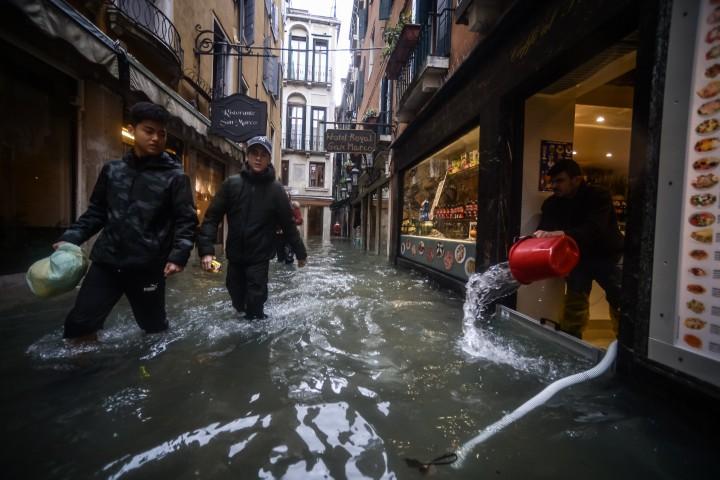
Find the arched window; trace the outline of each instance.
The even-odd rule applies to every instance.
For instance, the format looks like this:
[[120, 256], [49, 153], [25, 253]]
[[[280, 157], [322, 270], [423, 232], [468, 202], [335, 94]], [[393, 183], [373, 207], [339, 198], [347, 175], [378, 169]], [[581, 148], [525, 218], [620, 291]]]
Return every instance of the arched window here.
[[295, 94], [289, 96], [287, 106], [287, 123], [286, 148], [297, 150], [304, 150], [305, 140], [305, 131], [306, 101], [304, 97], [300, 95]]
[[287, 71], [288, 79], [293, 80], [307, 81], [308, 57], [307, 48], [308, 50], [307, 33], [301, 29], [292, 29], [290, 35], [290, 42], [288, 56], [288, 67]]

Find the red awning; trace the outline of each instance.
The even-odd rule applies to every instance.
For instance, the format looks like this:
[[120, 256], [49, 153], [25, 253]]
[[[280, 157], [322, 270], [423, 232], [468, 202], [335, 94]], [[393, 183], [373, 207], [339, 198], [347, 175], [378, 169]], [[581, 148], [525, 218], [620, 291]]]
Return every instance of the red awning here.
[[406, 24], [401, 32], [396, 44], [395, 48], [390, 55], [386, 69], [387, 78], [391, 80], [397, 80], [402, 69], [419, 40], [421, 29], [421, 25], [417, 24]]

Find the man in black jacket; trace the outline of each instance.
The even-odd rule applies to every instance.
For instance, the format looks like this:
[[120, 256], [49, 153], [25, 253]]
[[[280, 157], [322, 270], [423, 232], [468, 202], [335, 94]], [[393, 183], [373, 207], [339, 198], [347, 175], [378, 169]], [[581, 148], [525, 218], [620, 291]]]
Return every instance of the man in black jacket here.
[[579, 166], [574, 160], [560, 160], [549, 170], [554, 194], [543, 203], [541, 221], [534, 235], [539, 238], [567, 235], [575, 240], [580, 250], [580, 261], [566, 279], [566, 291], [564, 309], [560, 324], [561, 330], [580, 338], [589, 318], [589, 297], [594, 279], [605, 291], [607, 300], [610, 306], [610, 315], [614, 331], [618, 331], [620, 300], [621, 270], [618, 263], [622, 255], [624, 237], [619, 229], [610, 193], [602, 187], [586, 184]]
[[80, 245], [102, 230], [91, 252], [92, 265], [85, 278], [73, 308], [65, 320], [64, 338], [80, 340], [94, 340], [111, 310], [123, 294], [127, 295], [137, 324], [147, 333], [160, 332], [168, 328], [165, 307], [165, 277], [182, 271], [187, 262], [193, 246], [194, 234], [198, 221], [189, 180], [178, 161], [164, 152], [167, 136], [166, 126], [170, 114], [161, 106], [147, 102], [139, 102], [130, 109], [131, 123], [128, 129], [135, 139], [133, 149], [120, 160], [112, 161], [103, 166], [90, 199], [88, 209], [61, 237], [54, 247], [64, 242]]
[[275, 180], [275, 172], [270, 162], [273, 146], [265, 136], [251, 138], [247, 143], [247, 162], [240, 175], [235, 175], [226, 179], [206, 212], [198, 238], [198, 246], [203, 269], [210, 270], [214, 252], [214, 244], [219, 224], [226, 214], [228, 221], [228, 236], [226, 246], [226, 255], [229, 261], [226, 284], [236, 311], [246, 313], [245, 319], [266, 318], [263, 310], [268, 294], [267, 289], [269, 262], [276, 254], [276, 228], [280, 226], [296, 254], [299, 267], [304, 267], [307, 256], [306, 250], [297, 230], [288, 198], [281, 184]]

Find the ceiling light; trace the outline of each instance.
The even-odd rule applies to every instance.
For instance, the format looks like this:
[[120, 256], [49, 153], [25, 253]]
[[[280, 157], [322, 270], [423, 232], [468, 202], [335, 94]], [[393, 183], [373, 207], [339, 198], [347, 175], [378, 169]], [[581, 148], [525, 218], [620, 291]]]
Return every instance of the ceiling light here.
[[602, 116], [598, 116], [597, 118], [596, 116], [596, 122], [599, 123], [603, 123], [605, 120], [606, 119]]
[[604, 155], [608, 158], [610, 158], [614, 155], [611, 153], [606, 153], [606, 155]]
[[573, 150], [572, 153], [573, 155], [577, 155], [577, 151]]

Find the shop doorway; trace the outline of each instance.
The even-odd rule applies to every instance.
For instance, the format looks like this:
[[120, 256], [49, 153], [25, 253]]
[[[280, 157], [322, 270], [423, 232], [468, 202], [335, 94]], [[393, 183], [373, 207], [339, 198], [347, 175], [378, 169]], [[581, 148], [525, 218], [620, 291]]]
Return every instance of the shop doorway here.
[[310, 237], [321, 237], [323, 234], [323, 213], [324, 207], [320, 206], [309, 206], [307, 209], [308, 214], [307, 223], [307, 235]]
[[[208, 157], [198, 155], [195, 171], [195, 195], [197, 212], [200, 223], [204, 220], [204, 216], [214, 197], [219, 190], [225, 178], [225, 165], [221, 162]], [[224, 234], [223, 229], [223, 224], [219, 223], [218, 234], [215, 243], [219, 244], [223, 243]]]
[[27, 55], [20, 59], [3, 44], [0, 48], [0, 59], [4, 67], [0, 71], [0, 109], [5, 112], [0, 123], [0, 275], [24, 272], [35, 261], [50, 254], [52, 244], [72, 222], [75, 159], [76, 111], [71, 102], [77, 97], [77, 83], [70, 78]]
[[[621, 231], [625, 232], [630, 146], [632, 134], [632, 112], [635, 83], [636, 46], [635, 35], [631, 35], [556, 81], [528, 99], [525, 104], [525, 120], [520, 231], [522, 235], [531, 234], [538, 226], [542, 203], [553, 194], [547, 172], [554, 162], [564, 158], [573, 159], [579, 164], [588, 183], [605, 187], [610, 191], [615, 212]], [[517, 309], [537, 319], [546, 319], [559, 322], [564, 303], [565, 283], [561, 278], [521, 287], [517, 296]], [[583, 339], [600, 346], [606, 346], [614, 337], [604, 290], [594, 282], [590, 296], [590, 320], [583, 334]]]

